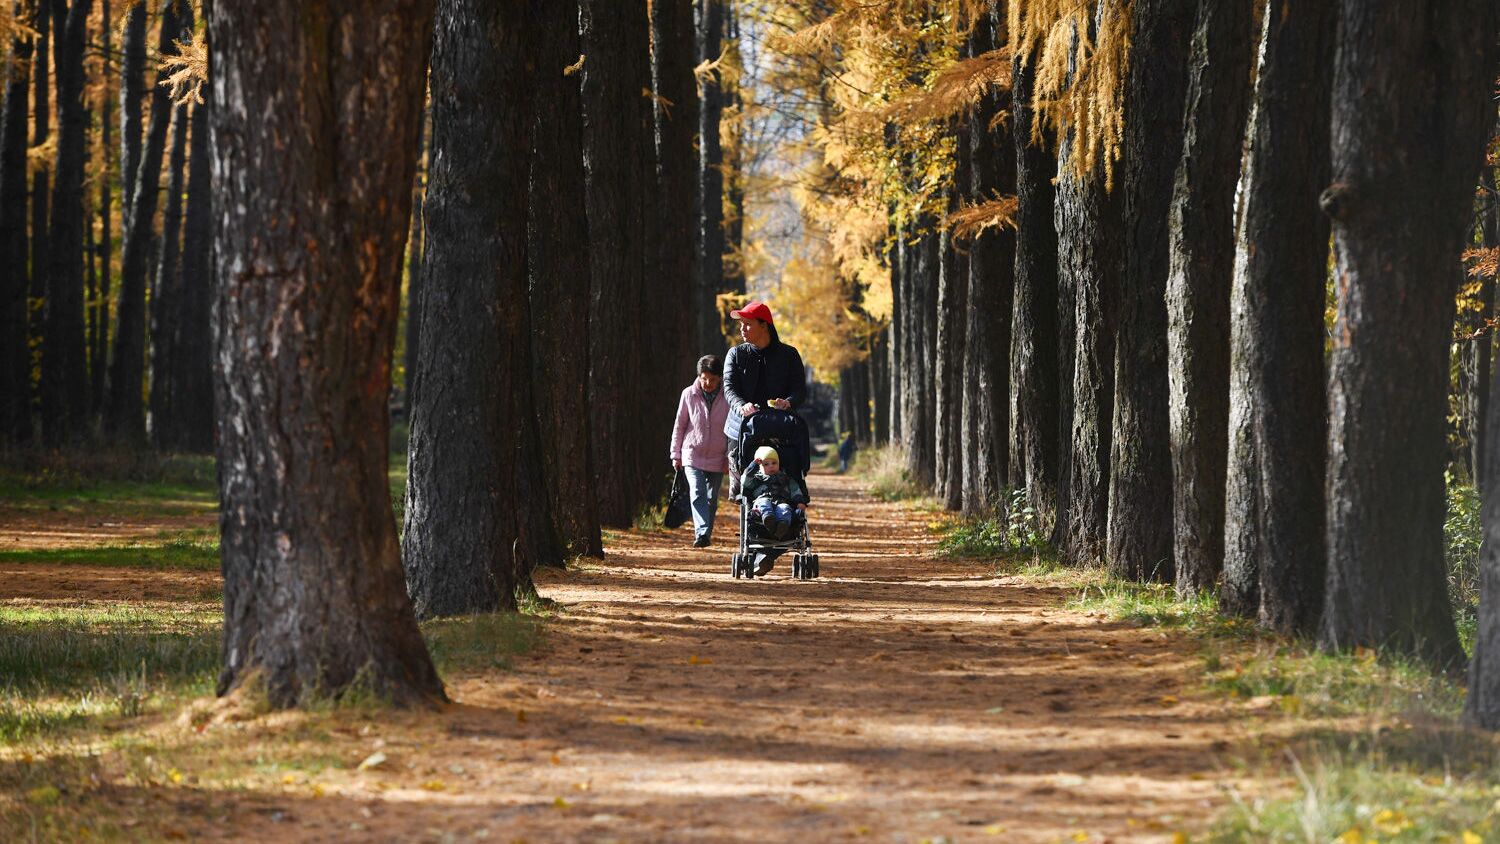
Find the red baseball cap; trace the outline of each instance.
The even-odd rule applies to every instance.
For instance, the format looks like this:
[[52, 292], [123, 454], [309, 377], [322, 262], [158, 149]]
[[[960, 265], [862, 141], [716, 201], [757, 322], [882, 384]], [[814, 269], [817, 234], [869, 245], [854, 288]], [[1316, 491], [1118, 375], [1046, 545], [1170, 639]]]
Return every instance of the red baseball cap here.
[[730, 312], [731, 318], [738, 319], [748, 318], [760, 320], [770, 324], [774, 323], [770, 308], [764, 303], [757, 301], [751, 301], [741, 308]]

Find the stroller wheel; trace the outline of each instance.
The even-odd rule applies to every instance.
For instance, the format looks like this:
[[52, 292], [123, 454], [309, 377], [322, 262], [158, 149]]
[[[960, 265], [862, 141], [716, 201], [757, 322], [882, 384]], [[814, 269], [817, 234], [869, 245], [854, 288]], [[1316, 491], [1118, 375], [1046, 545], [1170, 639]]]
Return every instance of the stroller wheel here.
[[793, 560], [793, 579], [805, 579], [804, 575], [806, 570], [805, 556], [799, 553], [794, 555]]
[[810, 578], [815, 578], [819, 577], [820, 569], [820, 558], [818, 554], [809, 555], [810, 561]]
[[740, 579], [742, 576], [741, 563], [741, 555], [736, 553], [732, 556], [731, 569], [731, 574], [736, 579]]

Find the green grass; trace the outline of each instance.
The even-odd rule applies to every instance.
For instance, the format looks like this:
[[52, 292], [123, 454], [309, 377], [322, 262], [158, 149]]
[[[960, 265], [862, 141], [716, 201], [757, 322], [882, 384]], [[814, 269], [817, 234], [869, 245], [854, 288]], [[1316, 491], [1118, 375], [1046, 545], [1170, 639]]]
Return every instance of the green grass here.
[[[25, 742], [38, 736], [71, 729], [98, 728], [112, 720], [161, 711], [191, 698], [211, 693], [219, 669], [222, 615], [216, 607], [162, 608], [112, 603], [69, 607], [0, 607], [0, 746]], [[421, 628], [439, 672], [448, 675], [493, 668], [508, 669], [513, 656], [531, 651], [541, 639], [541, 621], [527, 614], [501, 613], [425, 622]]]
[[143, 512], [176, 515], [210, 512], [217, 504], [216, 479], [213, 457], [202, 455], [171, 455], [148, 451], [123, 451], [101, 450], [86, 452], [7, 451], [0, 454], [0, 505], [19, 509], [87, 511], [92, 513]]
[[159, 569], [183, 569], [205, 571], [219, 571], [220, 565], [218, 537], [211, 531], [202, 530], [163, 535], [160, 539], [82, 548], [61, 548], [0, 551], [0, 563], [62, 564]]

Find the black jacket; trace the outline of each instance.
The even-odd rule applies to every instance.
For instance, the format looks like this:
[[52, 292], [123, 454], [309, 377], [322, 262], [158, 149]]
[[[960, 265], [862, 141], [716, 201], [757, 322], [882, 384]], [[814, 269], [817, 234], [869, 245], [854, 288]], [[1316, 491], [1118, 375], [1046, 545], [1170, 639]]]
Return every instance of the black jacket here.
[[765, 409], [772, 398], [787, 398], [794, 409], [799, 408], [806, 400], [805, 370], [799, 352], [793, 347], [775, 339], [763, 350], [749, 343], [743, 343], [731, 349], [725, 359], [723, 377], [724, 392], [729, 401], [729, 412], [724, 432], [730, 439], [738, 439], [742, 417], [740, 411], [742, 404], [751, 403]]

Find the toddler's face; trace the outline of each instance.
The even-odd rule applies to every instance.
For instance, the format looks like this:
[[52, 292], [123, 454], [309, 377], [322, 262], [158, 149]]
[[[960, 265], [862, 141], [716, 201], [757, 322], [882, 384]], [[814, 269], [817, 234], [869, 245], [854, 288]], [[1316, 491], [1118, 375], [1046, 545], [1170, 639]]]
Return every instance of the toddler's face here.
[[777, 474], [779, 471], [779, 460], [775, 459], [763, 459], [760, 461], [763, 472], [768, 475]]

